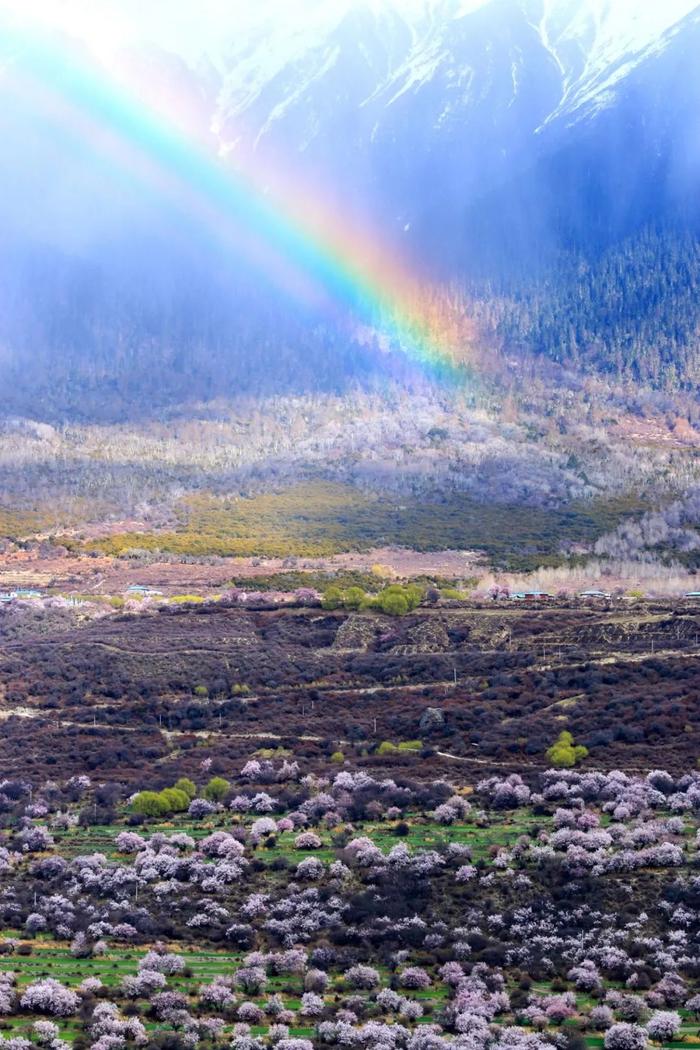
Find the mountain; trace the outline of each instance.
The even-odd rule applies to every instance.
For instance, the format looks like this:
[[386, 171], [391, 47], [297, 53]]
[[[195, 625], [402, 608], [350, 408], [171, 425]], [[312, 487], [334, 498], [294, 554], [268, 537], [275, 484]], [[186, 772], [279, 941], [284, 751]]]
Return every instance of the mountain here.
[[[249, 182], [262, 200], [275, 181], [287, 189], [287, 211], [261, 235], [295, 216], [296, 195], [318, 201], [351, 224], [358, 215], [374, 242], [397, 245], [401, 259], [433, 282], [444, 280], [468, 293], [486, 339], [564, 359], [567, 346], [578, 364], [660, 385], [688, 383], [698, 373], [700, 313], [697, 309], [700, 147], [700, 4], [685, 0], [643, 5], [631, 0], [335, 0], [310, 0], [300, 20], [287, 4], [266, 0], [241, 28], [224, 12], [219, 55], [197, 64], [146, 42], [104, 55], [56, 34], [40, 39], [40, 54], [56, 49], [128, 87], [149, 112], [166, 113], [200, 154]], [[132, 411], [157, 411], [186, 398], [340, 388], [349, 382], [380, 382], [388, 374], [410, 381], [399, 356], [357, 339], [345, 311], [296, 300], [289, 288], [278, 288], [264, 261], [285, 249], [285, 235], [248, 253], [246, 238], [221, 236], [200, 218], [210, 209], [196, 164], [181, 161], [173, 179], [172, 155], [151, 128], [146, 164], [133, 165], [146, 133], [133, 112], [125, 122], [124, 141], [62, 111], [63, 72], [37, 91], [31, 77], [35, 49], [25, 52], [0, 33], [0, 222], [0, 375], [11, 411], [120, 417]], [[295, 252], [281, 264], [293, 270], [303, 253]], [[236, 213], [245, 223], [246, 197]]]
[[[399, 232], [418, 228], [418, 244], [437, 221], [441, 234], [479, 198], [499, 184], [511, 189], [542, 162], [584, 141], [589, 165], [611, 170], [611, 180], [648, 196], [648, 185], [661, 173], [672, 201], [690, 194], [698, 157], [687, 153], [687, 141], [697, 141], [700, 82], [695, 60], [700, 39], [700, 5], [689, 0], [650, 5], [623, 0], [494, 0], [474, 10], [456, 0], [444, 0], [415, 9], [409, 19], [391, 4], [352, 5], [316, 35], [297, 41], [288, 60], [271, 63], [262, 43], [225, 74], [214, 123], [221, 140], [233, 150], [283, 157], [364, 199]], [[647, 170], [647, 162], [662, 152], [666, 171]], [[646, 186], [637, 187], [638, 166], [647, 171]]]

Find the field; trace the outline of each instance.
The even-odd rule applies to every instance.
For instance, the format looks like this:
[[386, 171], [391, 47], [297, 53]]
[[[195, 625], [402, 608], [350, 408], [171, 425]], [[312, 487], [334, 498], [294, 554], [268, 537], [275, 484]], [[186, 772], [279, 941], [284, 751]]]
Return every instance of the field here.
[[[325, 608], [309, 588], [276, 605], [274, 588], [326, 581], [292, 564], [261, 578], [251, 603], [232, 590], [211, 600], [172, 602], [172, 595], [115, 608], [109, 594], [85, 593], [86, 606], [55, 600], [9, 603], [0, 614], [0, 724], [3, 736], [0, 814], [0, 1048], [116, 1048], [274, 1050], [644, 1050], [698, 1047], [700, 748], [700, 606], [691, 601], [472, 601], [436, 576], [412, 611], [391, 617], [370, 606]], [[347, 564], [335, 582], [373, 594], [387, 583], [384, 574]]]
[[50, 551], [40, 555], [35, 551], [19, 550], [0, 557], [0, 588], [7, 591], [24, 587], [44, 588], [66, 595], [102, 596], [123, 595], [129, 585], [136, 582], [160, 590], [166, 595], [192, 593], [207, 596], [236, 585], [257, 589], [292, 590], [299, 586], [324, 587], [338, 578], [343, 586], [357, 582], [378, 587], [384, 577], [460, 580], [473, 580], [485, 565], [478, 554], [468, 551], [437, 551], [419, 552], [404, 548], [382, 547], [319, 558], [281, 558], [237, 557], [194, 560], [180, 559], [164, 560], [162, 556], [134, 559], [95, 556], [60, 557]]
[[[590, 845], [606, 852], [582, 879], [566, 838], [575, 818], [551, 776], [544, 783], [554, 802], [535, 798], [518, 778], [448, 789], [341, 774], [324, 794], [292, 767], [263, 759], [242, 769], [226, 786], [235, 812], [210, 804], [208, 815], [134, 820], [133, 807], [118, 804], [109, 826], [83, 819], [100, 797], [84, 779], [53, 788], [52, 815], [33, 819], [8, 837], [9, 854], [23, 842], [25, 854], [2, 873], [0, 972], [14, 975], [0, 1031], [5, 1038], [40, 1038], [42, 1017], [56, 1018], [57, 1036], [80, 1048], [107, 1031], [130, 1036], [151, 1046], [222, 1045], [226, 1041], [334, 1038], [350, 1023], [363, 1045], [384, 1027], [418, 1041], [420, 1031], [455, 1030], [457, 1048], [466, 1007], [505, 1033], [512, 1027], [573, 1046], [601, 1047], [604, 1033], [596, 1018], [605, 1003], [612, 1025], [618, 1017], [653, 1018], [656, 1003], [679, 1006], [674, 1030], [654, 1042], [668, 1048], [700, 1046], [696, 1010], [676, 1002], [690, 991], [666, 986], [663, 978], [635, 985], [621, 979], [624, 953], [605, 962], [609, 930], [594, 912], [582, 927], [579, 947], [600, 963], [575, 964], [567, 947], [567, 926], [589, 897], [600, 911], [622, 906], [617, 925], [630, 947], [640, 925], [625, 902], [632, 898], [650, 911], [644, 922], [657, 939], [664, 940], [662, 898], [670, 864], [677, 884], [695, 863], [697, 818], [671, 817], [658, 790], [644, 801], [655, 809], [652, 822], [631, 814], [622, 824], [604, 802], [588, 803]], [[623, 839], [638, 842], [633, 874], [624, 874]], [[49, 989], [40, 1009], [29, 1006], [36, 987]], [[351, 805], [353, 824], [336, 812], [331, 822], [322, 814]], [[74, 993], [75, 1009], [61, 1012], [61, 997]], [[547, 933], [549, 959], [542, 957], [538, 929]], [[537, 854], [546, 840], [553, 844], [546, 862]]]
[[562, 562], [562, 549], [571, 544], [592, 543], [627, 517], [640, 514], [645, 504], [638, 499], [612, 498], [586, 502], [573, 502], [556, 509], [484, 502], [457, 493], [421, 498], [391, 498], [344, 485], [319, 482], [292, 486], [283, 491], [233, 501], [203, 495], [186, 499], [177, 510], [180, 523], [176, 530], [118, 533], [92, 540], [77, 541], [71, 536], [58, 536], [56, 541], [72, 550], [118, 555], [134, 550], [164, 552], [182, 556], [328, 557], [343, 552], [392, 545], [422, 552], [445, 550], [471, 550], [483, 553], [493, 565], [510, 570], [524, 570]]

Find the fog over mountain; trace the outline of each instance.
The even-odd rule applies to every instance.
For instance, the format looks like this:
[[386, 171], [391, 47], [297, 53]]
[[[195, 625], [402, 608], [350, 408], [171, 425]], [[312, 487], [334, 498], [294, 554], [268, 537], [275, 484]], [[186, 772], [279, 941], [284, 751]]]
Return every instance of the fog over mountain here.
[[[249, 250], [249, 237], [216, 238], [191, 203], [185, 172], [175, 186], [162, 155], [133, 160], [141, 147], [125, 132], [125, 147], [64, 110], [60, 66], [37, 86], [35, 39], [44, 53], [75, 54], [99, 76], [126, 75], [131, 90], [168, 117], [222, 170], [247, 180], [264, 201], [273, 182], [288, 182], [287, 211], [294, 218], [294, 192], [317, 196], [329, 213], [356, 222], [428, 279], [459, 286], [499, 340], [565, 359], [572, 339], [553, 340], [547, 332], [585, 298], [576, 284], [585, 265], [592, 306], [578, 319], [577, 354], [596, 343], [595, 368], [636, 371], [646, 381], [664, 385], [673, 357], [673, 382], [686, 383], [697, 347], [696, 239], [700, 217], [700, 5], [687, 0], [640, 4], [627, 0], [500, 0], [479, 4], [450, 0], [347, 2], [242, 6], [210, 4], [206, 38], [166, 17], [159, 35], [155, 4], [132, 35], [96, 42], [97, 26], [68, 4], [65, 25], [54, 15], [31, 21], [29, 35], [18, 36], [7, 3], [0, 10], [0, 129], [0, 216], [5, 234], [0, 250], [0, 364], [11, 407], [48, 413], [123, 411], [135, 395], [147, 405], [238, 392], [342, 385], [395, 367], [386, 355], [358, 342], [344, 301], [340, 315], [331, 304], [298, 300]], [[682, 309], [673, 323], [657, 309], [660, 290], [647, 284], [650, 269], [671, 286]], [[624, 253], [640, 281], [619, 300], [614, 253]], [[527, 320], [504, 311], [504, 300], [527, 303]], [[298, 251], [287, 263], [307, 280]], [[632, 347], [629, 326], [648, 333]], [[659, 361], [650, 365], [651, 342]]]
[[[478, 7], [443, 0], [407, 17], [395, 5], [348, 5], [345, 15], [322, 36], [293, 39], [287, 57], [261, 44], [258, 50], [237, 49], [217, 103], [216, 127], [224, 143], [302, 157], [311, 166], [319, 165], [349, 187], [381, 200], [383, 214], [402, 226], [436, 215], [447, 216], [449, 224], [498, 181], [517, 195], [519, 180], [543, 160], [573, 147], [611, 178], [610, 194], [628, 184], [641, 196], [662, 194], [675, 204], [692, 190], [700, 156], [700, 130], [695, 112], [699, 89], [696, 61], [700, 15], [698, 4], [682, 0], [667, 5], [571, 1], [501, 0]], [[662, 154], [666, 169], [648, 171], [648, 160]], [[573, 181], [580, 187], [591, 173], [583, 169]]]

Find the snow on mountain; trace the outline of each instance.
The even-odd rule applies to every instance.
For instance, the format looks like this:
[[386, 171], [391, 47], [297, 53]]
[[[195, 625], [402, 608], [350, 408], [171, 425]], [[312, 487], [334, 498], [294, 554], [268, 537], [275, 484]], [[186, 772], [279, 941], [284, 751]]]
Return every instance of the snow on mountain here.
[[[202, 0], [202, 19], [217, 48], [207, 68], [159, 38], [152, 18], [139, 46], [128, 48], [128, 74], [146, 100], [164, 101], [187, 131], [247, 170], [280, 173], [294, 184], [317, 188], [390, 227], [404, 245], [409, 238], [421, 252], [425, 241], [465, 241], [459, 225], [476, 201], [513, 189], [509, 227], [547, 200], [555, 216], [541, 215], [543, 229], [571, 214], [583, 230], [593, 214], [604, 224], [608, 200], [639, 200], [640, 222], [681, 186], [685, 201], [695, 189], [700, 162], [700, 78], [696, 56], [700, 49], [700, 0], [297, 0]], [[10, 106], [0, 107], [0, 122], [19, 145], [11, 153], [23, 157], [24, 127], [34, 126]], [[590, 193], [592, 172], [600, 182]], [[521, 191], [529, 180], [527, 204]], [[506, 213], [499, 200], [495, 214]], [[527, 226], [522, 240], [533, 239]], [[184, 0], [170, 0], [176, 10]], [[541, 180], [542, 165], [551, 167]]]
[[563, 91], [561, 101], [544, 123], [549, 123], [559, 117], [590, 112], [609, 103], [614, 96], [614, 90], [640, 62], [665, 48], [683, 21], [693, 14], [700, 21], [700, 5], [694, 0], [675, 0], [642, 2], [631, 0], [544, 0], [542, 16], [538, 24], [540, 39], [561, 70]]
[[364, 151], [370, 144], [372, 123], [365, 104], [403, 59], [413, 40], [412, 26], [389, 2], [355, 3], [312, 6], [298, 31], [286, 33], [273, 26], [268, 33], [263, 23], [254, 39], [241, 42], [227, 61], [230, 71], [225, 75], [213, 126], [227, 150], [239, 148], [272, 148], [280, 156], [296, 155], [309, 149], [313, 158], [330, 157], [351, 149]]
[[[407, 94], [414, 96], [439, 83], [444, 94], [443, 116], [466, 114], [469, 106], [483, 102], [490, 94], [503, 57], [507, 57], [509, 104], [534, 75], [551, 80], [553, 68], [559, 80], [558, 92], [534, 132], [563, 117], [577, 118], [608, 104], [616, 89], [641, 61], [664, 49], [681, 23], [694, 13], [700, 19], [700, 5], [694, 0], [553, 0], [395, 0], [308, 0], [302, 18], [283, 17], [278, 0], [261, 5], [259, 18], [229, 51], [217, 120], [224, 139], [236, 140], [235, 124], [240, 123], [250, 131], [257, 124], [255, 140], [261, 142], [277, 122], [294, 111], [296, 101], [314, 108], [313, 84], [319, 92], [336, 91], [339, 74], [354, 65], [343, 60], [353, 49], [364, 55], [375, 82], [364, 73], [357, 84], [345, 85], [358, 107], [372, 110], [372, 138], [376, 141], [383, 114]], [[532, 31], [525, 42], [514, 40], [524, 21]], [[312, 121], [316, 134], [324, 134], [323, 120]], [[314, 131], [300, 138], [306, 146]], [[367, 89], [364, 98], [355, 88]]]
[[[578, 171], [600, 169], [606, 179], [603, 196], [630, 177], [634, 193], [651, 206], [649, 158], [663, 153], [677, 173], [685, 125], [696, 114], [700, 83], [692, 61], [700, 39], [699, 0], [363, 0], [308, 0], [304, 19], [272, 18], [279, 0], [267, 0], [254, 33], [242, 34], [228, 54], [213, 125], [226, 153], [262, 151], [267, 158], [294, 166], [390, 222], [397, 233], [440, 230], [447, 239], [453, 219], [486, 193], [538, 168], [544, 158], [572, 148], [574, 130], [579, 142], [590, 141]], [[543, 194], [556, 198], [556, 172]], [[665, 179], [669, 173], [654, 168], [654, 179]], [[606, 126], [596, 141], [596, 125]]]

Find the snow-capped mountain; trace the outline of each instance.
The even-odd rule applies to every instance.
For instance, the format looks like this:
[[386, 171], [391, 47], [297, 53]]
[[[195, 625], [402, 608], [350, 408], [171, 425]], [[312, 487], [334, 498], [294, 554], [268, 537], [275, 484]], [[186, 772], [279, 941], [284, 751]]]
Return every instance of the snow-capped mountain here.
[[537, 23], [540, 40], [549, 51], [561, 71], [562, 93], [560, 102], [548, 119], [580, 116], [613, 100], [615, 90], [641, 62], [664, 51], [689, 16], [699, 17], [700, 7], [694, 0], [670, 0], [666, 2], [641, 2], [632, 0], [543, 0], [541, 17]]
[[[459, 256], [463, 243], [481, 241], [486, 224], [521, 227], [524, 240], [560, 224], [562, 215], [573, 232], [591, 226], [591, 208], [600, 226], [608, 222], [613, 204], [644, 222], [657, 205], [697, 209], [696, 177], [700, 169], [700, 0], [302, 0], [243, 0], [235, 4], [201, 0], [208, 41], [219, 41], [205, 63], [192, 63], [191, 54], [171, 54], [172, 36], [158, 40], [157, 27], [135, 47], [124, 48], [129, 81], [151, 102], [176, 99], [177, 120], [191, 134], [254, 174], [278, 170], [304, 186], [332, 188], [333, 200], [349, 202], [421, 249], [437, 241], [441, 256]], [[25, 148], [25, 131], [39, 125], [32, 115], [35, 99], [0, 98], [0, 133], [6, 138], [9, 168], [16, 162], [19, 186], [26, 177], [25, 151], [38, 160], [53, 140], [45, 137]], [[38, 177], [50, 167], [61, 173], [61, 164], [53, 157], [29, 167]], [[46, 230], [45, 207], [32, 207], [30, 216]], [[110, 208], [87, 201], [86, 212], [108, 217]], [[38, 197], [41, 204], [57, 197], [54, 181]], [[59, 179], [61, 192], [70, 193], [77, 179]], [[527, 227], [531, 218], [541, 221], [536, 232]], [[3, 41], [0, 32], [0, 96]]]
[[[206, 399], [228, 390], [267, 394], [283, 389], [340, 389], [345, 377], [395, 375], [396, 362], [349, 337], [345, 302], [331, 273], [327, 296], [314, 296], [317, 264], [288, 232], [307, 221], [334, 242], [333, 208], [357, 270], [384, 258], [387, 239], [398, 243], [401, 264], [433, 282], [443, 277], [479, 291], [484, 323], [516, 354], [521, 347], [624, 374], [696, 382], [697, 235], [700, 230], [700, 2], [686, 0], [306, 0], [200, 0], [208, 37], [217, 44], [203, 62], [193, 39], [186, 52], [158, 34], [110, 41], [99, 25], [30, 25], [29, 43], [4, 31], [0, 2], [0, 388], [16, 393], [16, 410], [33, 412], [39, 398], [59, 413], [125, 412], [135, 396], [138, 411], [190, 397]], [[257, 202], [269, 194], [272, 216]], [[228, 164], [240, 176], [221, 180]]]
[[[259, 22], [228, 51], [217, 122], [225, 140], [231, 134], [234, 142], [242, 126], [256, 143], [272, 136], [301, 102], [313, 112], [316, 94], [328, 103], [340, 100], [334, 92], [336, 83], [368, 114], [365, 121], [377, 136], [376, 118], [392, 121], [391, 111], [405, 95], [416, 96], [439, 86], [443, 104], [436, 116], [437, 124], [484, 101], [501, 77], [505, 104], [514, 104], [531, 77], [548, 80], [543, 126], [561, 116], [570, 118], [610, 101], [616, 88], [645, 60], [664, 51], [689, 20], [700, 21], [700, 5], [694, 0], [513, 0], [416, 0], [412, 4], [394, 0], [351, 0], [329, 4], [312, 2], [304, 8], [304, 18], [281, 20], [276, 6], [263, 7]], [[308, 112], [308, 132], [297, 145], [301, 151], [324, 132], [324, 122]], [[354, 68], [359, 79], [347, 79]]]
[[[375, 206], [400, 229], [435, 225], [436, 216], [452, 222], [479, 197], [575, 143], [585, 140], [593, 151], [585, 162], [606, 168], [606, 153], [633, 143], [640, 165], [659, 151], [659, 137], [674, 129], [674, 142], [667, 159], [672, 169], [685, 163], [683, 142], [696, 128], [700, 85], [696, 57], [700, 52], [700, 5], [694, 0], [540, 0], [436, 0], [348, 2], [308, 7], [308, 18], [300, 19], [296, 31], [261, 25], [255, 38], [240, 39], [228, 57], [213, 126], [227, 150], [256, 151], [330, 179]], [[634, 169], [637, 159], [627, 154], [625, 164]], [[596, 127], [601, 129], [601, 141], [593, 148]]]

